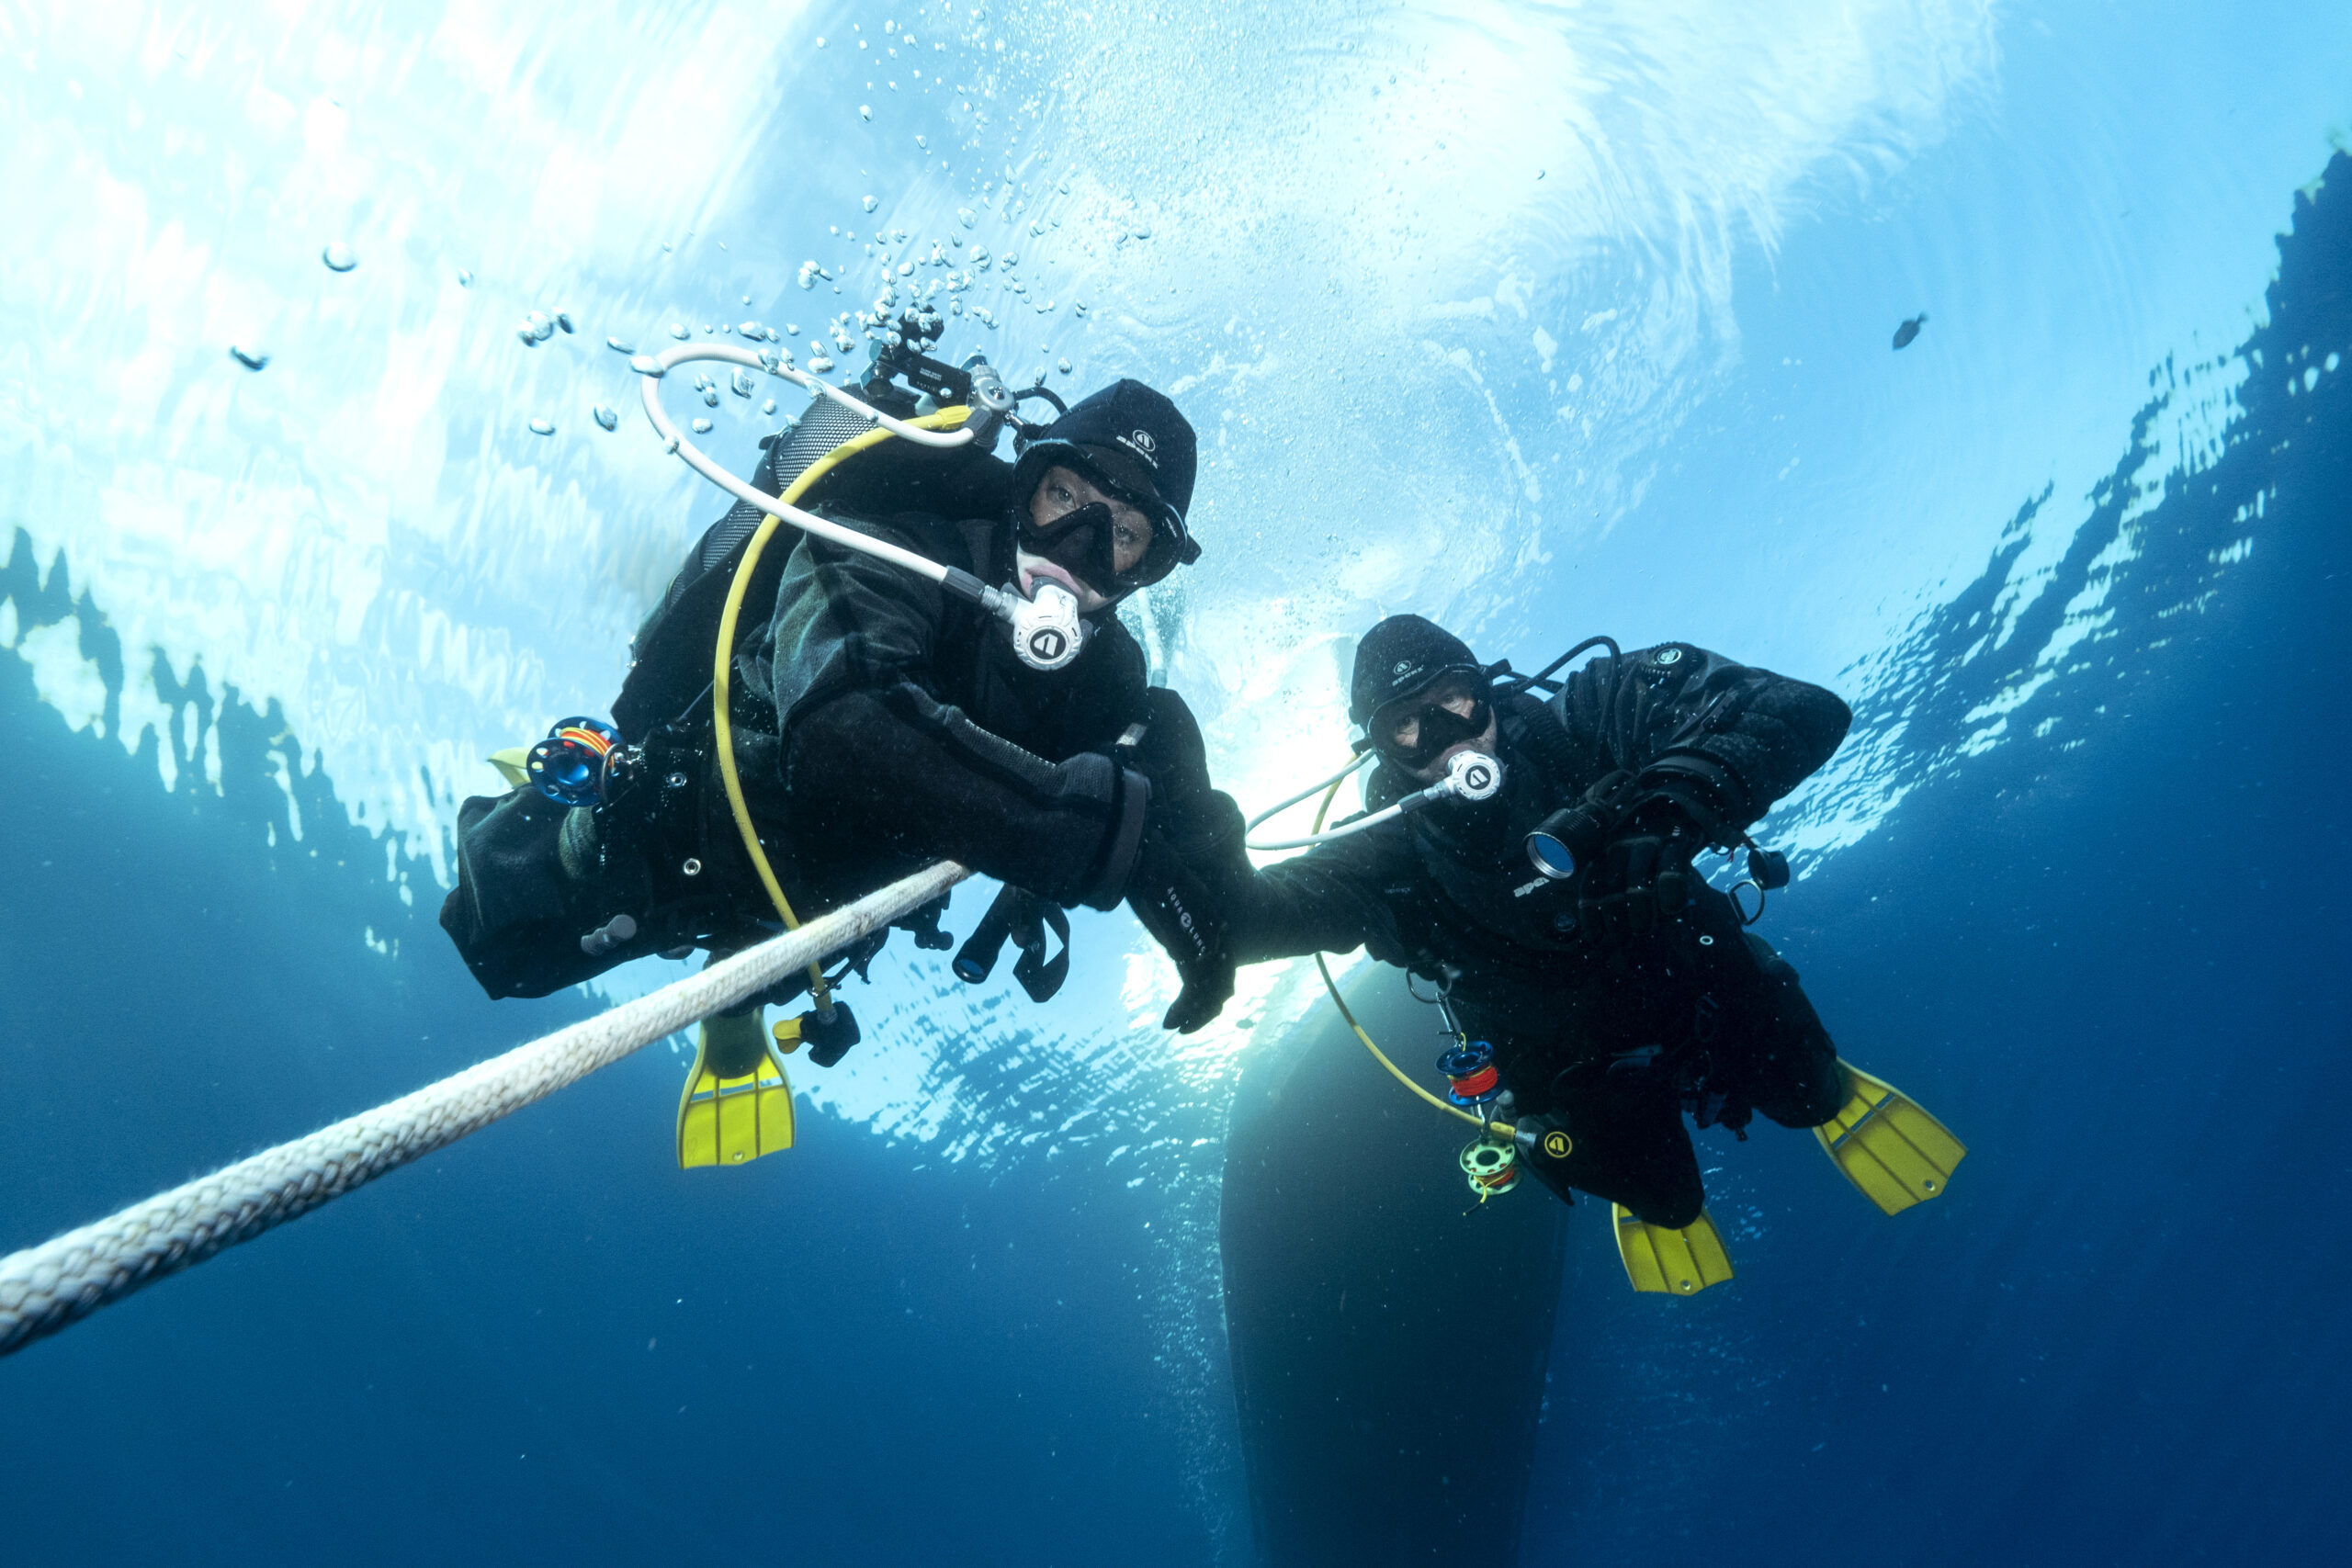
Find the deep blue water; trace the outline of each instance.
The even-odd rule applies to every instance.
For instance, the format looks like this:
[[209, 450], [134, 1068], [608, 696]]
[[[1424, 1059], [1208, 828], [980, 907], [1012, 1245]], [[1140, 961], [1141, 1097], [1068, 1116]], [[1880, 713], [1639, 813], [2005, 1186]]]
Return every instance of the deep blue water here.
[[[2184, 17], [2109, 53], [2091, 7], [2003, 23], [2003, 87], [1885, 203], [1792, 205], [1775, 243], [1731, 247], [1739, 351], [1670, 343], [1698, 260], [1569, 237], [1536, 292], [1559, 337], [1601, 300], [1652, 299], [1644, 331], [1603, 343], [1612, 381], [1598, 446], [1534, 433], [1551, 403], [1498, 286], [1466, 329], [1551, 499], [1509, 515], [1555, 552], [1531, 565], [1479, 533], [1498, 588], [1431, 582], [1446, 603], [1390, 603], [1394, 583], [1296, 605], [1318, 559], [1258, 542], [1191, 610], [1208, 625], [1261, 589], [1303, 674], [1294, 688], [1200, 637], [1164, 666], [1210, 716], [1218, 754], [1262, 798], [1299, 756], [1244, 745], [1261, 711], [1329, 728], [1315, 650], [1387, 607], [1449, 610], [1521, 664], [1590, 630], [1696, 637], [1855, 695], [1854, 764], [1777, 823], [1806, 873], [1762, 927], [1797, 964], [1843, 1051], [1936, 1110], [1973, 1150], [1945, 1199], [1886, 1220], [1839, 1182], [1808, 1138], [1770, 1128], [1702, 1145], [1738, 1280], [1688, 1302], [1629, 1294], [1593, 1205], [1571, 1212], [1519, 1562], [1805, 1563], [1843, 1550], [1905, 1565], [2333, 1562], [2346, 1422], [2347, 926], [2342, 674], [2352, 650], [2352, 158], [2256, 124], [2327, 70], [2284, 26]], [[1114, 1050], [1129, 928], [1082, 919], [1079, 977], [1053, 1013], [1016, 1019], [886, 963], [864, 1063], [923, 1056], [918, 1087], [949, 1131], [854, 1087], [803, 1110], [801, 1146], [732, 1180], [671, 1168], [679, 1058], [660, 1048], [0, 1363], [0, 1550], [7, 1562], [635, 1562], [689, 1553], [780, 1562], [1249, 1562], [1246, 1451], [1227, 1386], [1215, 1213], [1227, 1094], [1297, 1042], [1279, 994], [1245, 997], [1240, 1055], [1162, 1069], [1158, 1037]], [[40, 346], [105, 324], [66, 296], [0, 370], [10, 479], [0, 517], [0, 1247], [27, 1244], [582, 1016], [597, 998], [484, 1003], [434, 924], [435, 852], [479, 736], [545, 696], [535, 660], [605, 643], [668, 547], [582, 540], [601, 586], [548, 617], [541, 649], [479, 636], [479, 712], [406, 620], [279, 663], [316, 628], [212, 627], [220, 535], [162, 539], [122, 505], [43, 476], [112, 457], [97, 426], [42, 423]], [[391, 532], [424, 622], [526, 588], [526, 520], [581, 508], [577, 473], [518, 492], [519, 464], [482, 481], [452, 533]], [[233, 430], [248, 509], [314, 440], [300, 398]], [[1209, 355], [1140, 304], [1090, 345], [1197, 371]], [[2273, 231], [2275, 276], [2231, 275], [2249, 308], [2222, 337], [2174, 329]], [[1414, 459], [1433, 471], [1509, 467], [1476, 418]], [[1439, 1303], [1491, 1237], [1434, 1226], [1423, 1238]], [[1186, 310], [1222, 319], [1234, 276], [1211, 272]], [[714, 509], [673, 489], [660, 541]], [[455, 447], [495, 445], [461, 388]], [[831, 168], [819, 218], [857, 209], [849, 175]], [[1928, 329], [1891, 361], [1884, 333], [1924, 307]], [[1288, 452], [1287, 438], [1224, 432], [1220, 452]], [[1475, 1450], [1445, 1457], [1473, 1480], [1510, 1467]], [[1021, 101], [1017, 77], [972, 96], [993, 112]], [[1957, 574], [1928, 592], [1909, 568], [1951, 558]], [[350, 736], [389, 732], [398, 771]], [[1492, 1535], [1441, 1561], [1495, 1561]], [[1890, 130], [1859, 161], [1913, 151]]]

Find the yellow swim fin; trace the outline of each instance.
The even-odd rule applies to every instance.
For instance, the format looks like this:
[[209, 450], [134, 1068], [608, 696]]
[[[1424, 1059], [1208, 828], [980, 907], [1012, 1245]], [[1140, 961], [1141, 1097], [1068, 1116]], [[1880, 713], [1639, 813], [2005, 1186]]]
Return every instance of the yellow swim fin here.
[[1613, 1226], [1621, 1258], [1635, 1292], [1688, 1295], [1734, 1278], [1733, 1268], [1709, 1215], [1703, 1211], [1691, 1224], [1679, 1231], [1642, 1222], [1622, 1205], [1612, 1205]]
[[1885, 1082], [1842, 1062], [1838, 1063], [1848, 1099], [1834, 1119], [1814, 1130], [1825, 1151], [1846, 1177], [1888, 1215], [1942, 1193], [1967, 1149], [1937, 1119]]
[[511, 788], [520, 788], [529, 782], [526, 762], [529, 748], [513, 747], [493, 753], [487, 759], [499, 772]]
[[702, 1023], [695, 1058], [680, 1100], [677, 1127], [677, 1156], [681, 1168], [742, 1164], [793, 1145], [795, 1126], [791, 1088], [781, 1061], [763, 1031], [763, 1008], [743, 1014], [714, 1016]]

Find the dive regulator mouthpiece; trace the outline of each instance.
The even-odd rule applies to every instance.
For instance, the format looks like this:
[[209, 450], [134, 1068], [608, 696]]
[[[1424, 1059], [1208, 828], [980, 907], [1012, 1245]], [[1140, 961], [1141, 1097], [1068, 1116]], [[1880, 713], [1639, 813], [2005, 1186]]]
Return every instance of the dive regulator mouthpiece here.
[[1484, 801], [1492, 797], [1499, 789], [1502, 780], [1502, 766], [1497, 759], [1476, 751], [1463, 751], [1455, 754], [1448, 762], [1446, 777], [1440, 787], [1447, 793], [1473, 802]]
[[1011, 615], [1015, 652], [1023, 665], [1043, 671], [1060, 669], [1075, 659], [1084, 644], [1084, 627], [1075, 596], [1058, 583], [1043, 581], [1036, 585], [1033, 599], [1013, 598]]

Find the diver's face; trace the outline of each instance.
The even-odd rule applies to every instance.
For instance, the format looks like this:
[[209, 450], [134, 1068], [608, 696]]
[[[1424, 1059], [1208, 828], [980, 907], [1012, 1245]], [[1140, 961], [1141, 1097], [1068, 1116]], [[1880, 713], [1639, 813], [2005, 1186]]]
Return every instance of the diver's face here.
[[[1448, 674], [1394, 710], [1375, 715], [1376, 737], [1387, 750], [1408, 753], [1420, 743], [1421, 715], [1430, 708], [1441, 709], [1464, 719], [1471, 717], [1480, 702], [1478, 690], [1466, 677]], [[1433, 783], [1445, 776], [1447, 761], [1461, 751], [1475, 750], [1491, 756], [1496, 749], [1497, 721], [1491, 712], [1482, 733], [1447, 747], [1428, 762], [1406, 771], [1424, 782]]]
[[[1098, 502], [1106, 505], [1112, 513], [1111, 538], [1114, 570], [1125, 574], [1142, 562], [1154, 533], [1151, 520], [1134, 505], [1107, 491], [1073, 468], [1057, 465], [1047, 469], [1029, 501], [1030, 521], [1041, 528], [1082, 507]], [[1057, 563], [1017, 547], [1016, 568], [1023, 594], [1033, 598], [1037, 581], [1054, 581], [1072, 592], [1082, 613], [1104, 609], [1111, 601]]]

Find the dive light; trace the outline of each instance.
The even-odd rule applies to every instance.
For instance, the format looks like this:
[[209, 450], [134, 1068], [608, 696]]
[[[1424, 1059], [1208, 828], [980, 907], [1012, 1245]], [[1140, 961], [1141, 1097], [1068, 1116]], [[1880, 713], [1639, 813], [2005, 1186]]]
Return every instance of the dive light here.
[[1547, 817], [1525, 838], [1525, 850], [1535, 870], [1544, 877], [1556, 881], [1573, 880], [1580, 868], [1597, 857], [1604, 844], [1608, 825], [1589, 801], [1557, 809]]

